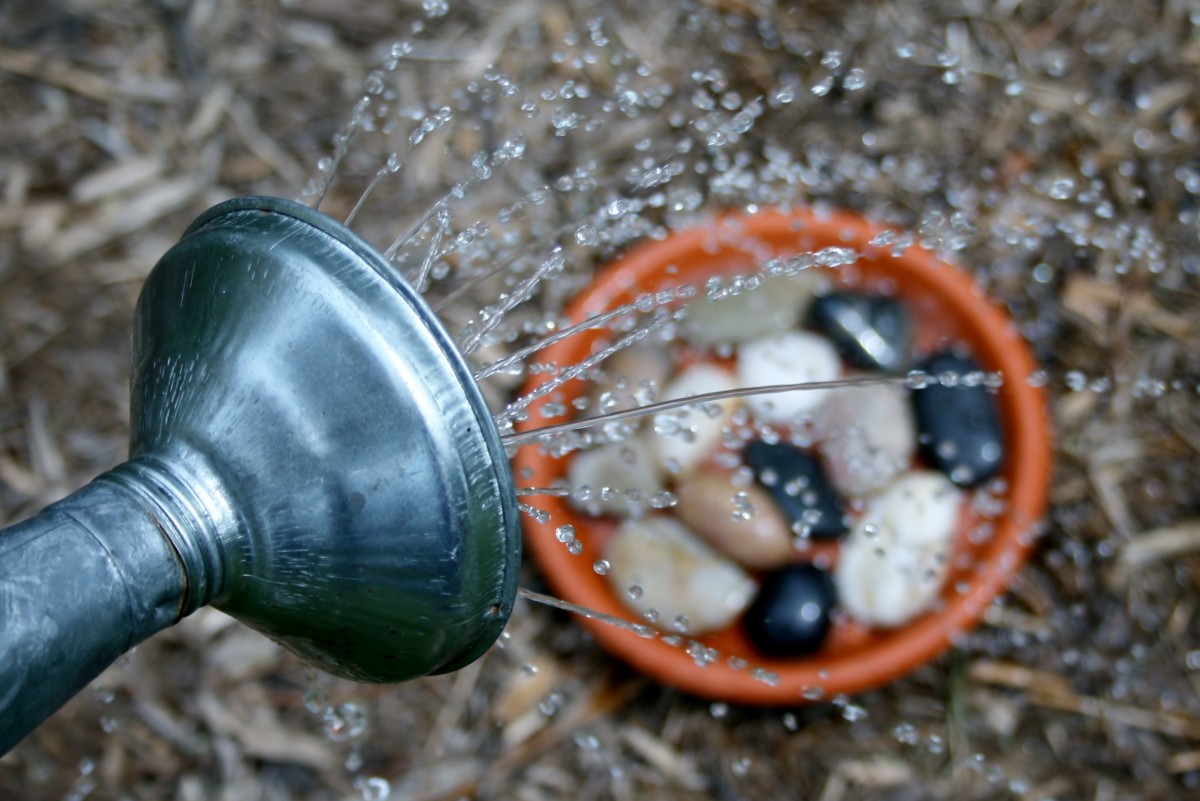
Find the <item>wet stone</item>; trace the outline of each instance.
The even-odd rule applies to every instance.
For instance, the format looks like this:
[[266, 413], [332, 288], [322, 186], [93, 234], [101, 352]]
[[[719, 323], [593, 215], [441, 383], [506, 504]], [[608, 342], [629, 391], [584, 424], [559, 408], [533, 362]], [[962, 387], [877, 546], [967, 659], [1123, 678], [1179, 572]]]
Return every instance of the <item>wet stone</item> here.
[[568, 480], [571, 487], [578, 490], [586, 486], [592, 491], [582, 498], [580, 493], [573, 493], [570, 500], [573, 507], [590, 515], [641, 516], [648, 510], [648, 499], [665, 488], [650, 445], [636, 438], [621, 443], [611, 443], [595, 449], [577, 453], [568, 467]]
[[[738, 399], [727, 399], [663, 412], [654, 416], [652, 441], [661, 466], [669, 473], [684, 473], [696, 468], [707, 459], [720, 442], [722, 430], [727, 424], [729, 416], [739, 404]], [[733, 378], [729, 373], [716, 366], [707, 364], [694, 364], [680, 373], [665, 387], [662, 400], [668, 401], [737, 388]]]
[[816, 421], [816, 434], [823, 463], [829, 479], [838, 492], [848, 496], [857, 497], [882, 489], [910, 464], [916, 448], [915, 418], [905, 389], [892, 385], [871, 385], [837, 390], [822, 410]]
[[618, 351], [603, 364], [604, 380], [596, 383], [592, 390], [589, 406], [590, 414], [596, 415], [636, 408], [654, 402], [662, 392], [671, 371], [671, 361], [666, 348], [653, 344], [639, 343]]
[[903, 625], [934, 606], [938, 599], [948, 571], [954, 534], [962, 508], [963, 492], [938, 472], [926, 470], [906, 473], [881, 493], [870, 498], [865, 511], [841, 546], [835, 573], [841, 607], [853, 617], [866, 624], [887, 627]]
[[795, 327], [807, 310], [813, 296], [829, 279], [814, 270], [791, 276], [754, 276], [752, 280], [760, 282], [752, 288], [736, 291], [731, 287], [716, 296], [703, 297], [690, 305], [682, 329], [685, 338], [692, 343], [709, 346], [727, 343], [739, 343]]
[[742, 626], [749, 640], [758, 651], [767, 656], [783, 658], [804, 656], [819, 651], [830, 629], [830, 613], [836, 601], [835, 587], [828, 573], [812, 564], [803, 563], [791, 566], [767, 575], [755, 600], [744, 616]]
[[735, 487], [729, 475], [713, 470], [701, 470], [681, 481], [674, 492], [678, 500], [677, 515], [681, 521], [708, 543], [746, 567], [754, 569], [767, 569], [777, 567], [790, 561], [795, 553], [792, 543], [793, 536], [787, 521], [767, 492], [758, 486]]
[[931, 376], [929, 385], [912, 393], [922, 455], [930, 464], [950, 477], [956, 484], [966, 487], [975, 486], [993, 477], [1001, 467], [1003, 460], [1003, 434], [996, 399], [978, 378], [981, 370], [980, 365], [972, 359], [944, 351], [932, 357], [917, 367]]
[[659, 514], [642, 519], [625, 521], [607, 547], [606, 558], [610, 565], [606, 575], [618, 597], [632, 610], [640, 615], [654, 614], [656, 626], [664, 630], [698, 634], [723, 628], [735, 621], [753, 598], [757, 584], [743, 569], [702, 542], [681, 523], [673, 518]]
[[830, 339], [842, 355], [851, 363], [860, 368], [896, 372], [904, 370], [909, 363], [912, 344], [911, 329], [908, 313], [901, 302], [890, 298], [851, 293], [836, 292], [820, 297], [813, 302], [809, 315], [809, 324]]
[[[737, 370], [740, 387], [753, 387], [834, 381], [841, 376], [841, 361], [829, 340], [809, 332], [787, 331], [743, 343], [739, 348]], [[746, 403], [760, 420], [787, 425], [815, 412], [830, 394], [830, 389], [806, 389], [770, 394], [747, 396]]]
[[743, 457], [744, 463], [752, 469], [758, 482], [769, 494], [796, 533], [807, 531], [808, 536], [818, 539], [834, 539], [847, 531], [842, 501], [829, 482], [819, 462], [810, 454], [786, 444], [773, 444], [758, 440], [747, 445]]

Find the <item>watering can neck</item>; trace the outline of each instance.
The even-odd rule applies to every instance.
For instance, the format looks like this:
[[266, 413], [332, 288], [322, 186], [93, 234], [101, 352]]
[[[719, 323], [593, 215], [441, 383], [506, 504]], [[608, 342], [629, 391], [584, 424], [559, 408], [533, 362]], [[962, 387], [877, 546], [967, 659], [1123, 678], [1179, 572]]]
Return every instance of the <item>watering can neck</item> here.
[[162, 536], [170, 546], [179, 565], [183, 583], [176, 619], [180, 619], [213, 602], [221, 595], [233, 570], [235, 554], [229, 552], [241, 541], [238, 518], [220, 481], [199, 452], [191, 451], [168, 460], [154, 454], [139, 455], [101, 476], [98, 480], [121, 488], [154, 520]]

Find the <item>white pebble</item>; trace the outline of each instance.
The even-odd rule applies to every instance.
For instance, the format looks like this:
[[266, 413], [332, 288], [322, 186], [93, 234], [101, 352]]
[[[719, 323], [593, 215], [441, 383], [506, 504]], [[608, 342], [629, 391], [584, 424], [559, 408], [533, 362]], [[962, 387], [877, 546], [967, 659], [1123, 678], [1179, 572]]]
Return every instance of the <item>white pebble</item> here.
[[[664, 484], [650, 448], [647, 444], [636, 439], [620, 442], [577, 453], [568, 465], [567, 475], [570, 485], [575, 491], [585, 486], [592, 490], [584, 500], [573, 494], [570, 500], [572, 506], [591, 515], [636, 516], [646, 513], [649, 498], [664, 489]], [[636, 497], [630, 497], [629, 490], [634, 491]]]
[[929, 471], [906, 473], [880, 494], [869, 499], [864, 514], [841, 545], [835, 576], [840, 604], [851, 616], [866, 624], [887, 627], [901, 626], [935, 606], [948, 570], [953, 539], [962, 504], [962, 492], [940, 473]]
[[[669, 473], [686, 473], [703, 463], [720, 443], [722, 429], [729, 423], [729, 417], [739, 404], [737, 398], [703, 404], [698, 407], [685, 407], [660, 413], [654, 417], [654, 436], [652, 441], [662, 468]], [[732, 376], [721, 368], [708, 364], [696, 364], [687, 368], [664, 388], [663, 400], [675, 400], [712, 392], [734, 389], [736, 385]]]
[[[739, 348], [737, 372], [740, 386], [747, 387], [829, 381], [838, 379], [841, 372], [841, 361], [833, 345], [822, 337], [808, 332], [788, 331], [761, 338], [744, 344]], [[815, 411], [829, 396], [831, 390], [819, 389], [750, 396], [745, 400], [758, 419], [768, 422], [787, 425]]]
[[817, 417], [815, 433], [827, 476], [840, 494], [857, 497], [880, 490], [910, 465], [916, 446], [915, 420], [906, 389], [893, 385], [873, 385], [835, 390]]
[[[607, 547], [606, 558], [611, 565], [607, 576], [619, 598], [633, 611], [642, 617], [654, 610], [658, 627], [668, 631], [686, 628], [686, 633], [697, 634], [722, 629], [737, 619], [751, 601], [757, 589], [756, 583], [743, 569], [721, 556], [694, 536], [687, 528], [673, 518], [662, 515], [653, 515], [643, 519], [625, 521]], [[681, 620], [686, 620], [686, 627], [675, 625]]]

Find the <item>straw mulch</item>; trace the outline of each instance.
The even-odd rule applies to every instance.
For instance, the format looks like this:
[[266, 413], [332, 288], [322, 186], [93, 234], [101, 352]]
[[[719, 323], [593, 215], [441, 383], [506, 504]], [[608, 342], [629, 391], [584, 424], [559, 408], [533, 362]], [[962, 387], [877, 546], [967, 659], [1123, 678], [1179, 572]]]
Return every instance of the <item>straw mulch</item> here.
[[[421, 34], [405, 87], [419, 103], [435, 107], [491, 60], [527, 87], [560, 86], [573, 68], [547, 54], [594, 16], [680, 92], [692, 93], [692, 67], [721, 66], [731, 88], [748, 100], [793, 84], [795, 97], [766, 113], [742, 146], [761, 155], [767, 143], [791, 153], [808, 197], [837, 202], [907, 226], [977, 270], [981, 281], [1017, 315], [1047, 368], [1058, 439], [1052, 515], [1036, 556], [1010, 594], [955, 651], [896, 685], [842, 702], [766, 711], [714, 705], [657, 686], [608, 659], [568, 617], [520, 606], [505, 647], [457, 674], [395, 687], [363, 687], [316, 674], [266, 639], [207, 609], [140, 646], [0, 762], [0, 799], [380, 799], [427, 799], [486, 798], [1127, 799], [1191, 798], [1200, 792], [1200, 422], [1200, 240], [1200, 8], [1186, 2], [773, 3], [732, 0], [668, 4], [451, 2], [452, 12]], [[142, 278], [197, 213], [220, 199], [246, 193], [297, 195], [345, 121], [369, 71], [421, 13], [420, 4], [334, 0], [42, 3], [13, 0], [0, 6], [0, 522], [23, 518], [121, 460], [127, 443], [129, 322]], [[665, 115], [648, 115], [597, 135], [557, 138], [530, 129], [527, 156], [508, 183], [476, 194], [482, 214], [590, 157], [612, 176], [632, 162], [634, 142], [675, 136]], [[447, 185], [489, 133], [449, 133], [445, 158], [424, 164], [373, 204], [360, 229], [379, 243]], [[364, 139], [326, 203], [345, 213], [378, 163]], [[574, 286], [565, 278], [541, 302]]]

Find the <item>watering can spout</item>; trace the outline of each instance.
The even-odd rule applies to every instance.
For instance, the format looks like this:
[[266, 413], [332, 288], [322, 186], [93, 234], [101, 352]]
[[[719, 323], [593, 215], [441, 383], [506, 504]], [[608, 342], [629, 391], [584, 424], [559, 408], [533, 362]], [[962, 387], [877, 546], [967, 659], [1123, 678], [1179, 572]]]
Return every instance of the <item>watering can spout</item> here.
[[505, 626], [515, 596], [520, 544], [515, 492], [498, 431], [462, 357], [432, 312], [379, 255], [348, 229], [300, 204], [269, 198], [243, 198], [219, 205], [202, 215], [151, 272], [138, 302], [134, 332], [130, 460], [30, 520], [0, 531], [0, 753], [5, 752], [124, 651], [206, 604], [220, 608], [330, 672], [361, 681], [394, 682], [460, 668], [484, 653]]

